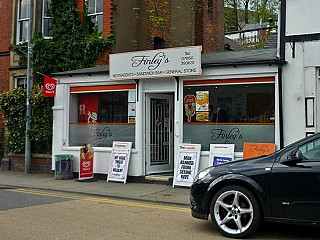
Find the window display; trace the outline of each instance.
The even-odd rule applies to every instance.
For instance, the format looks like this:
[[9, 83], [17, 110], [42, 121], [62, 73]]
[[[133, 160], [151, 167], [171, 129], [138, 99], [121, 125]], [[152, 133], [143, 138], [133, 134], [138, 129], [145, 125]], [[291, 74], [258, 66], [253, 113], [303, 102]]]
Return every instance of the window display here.
[[[275, 104], [275, 89], [274, 82], [268, 83], [256, 83], [216, 84], [190, 85], [185, 81], [184, 88], [184, 104], [183, 115], [184, 123], [184, 137], [183, 141], [187, 143], [198, 143], [202, 144], [202, 150], [209, 151], [210, 144], [219, 143], [234, 143], [236, 147], [236, 151], [242, 151], [244, 142], [274, 142]], [[190, 99], [196, 99], [191, 102]]]
[[135, 100], [135, 90], [127, 90], [123, 91], [92, 92], [86, 93], [72, 93], [70, 103], [70, 118], [69, 141], [69, 146], [81, 146], [85, 143], [90, 143], [95, 147], [112, 147], [113, 141], [125, 141], [134, 143], [135, 133], [135, 115], [132, 113], [135, 112], [135, 102], [130, 102]]

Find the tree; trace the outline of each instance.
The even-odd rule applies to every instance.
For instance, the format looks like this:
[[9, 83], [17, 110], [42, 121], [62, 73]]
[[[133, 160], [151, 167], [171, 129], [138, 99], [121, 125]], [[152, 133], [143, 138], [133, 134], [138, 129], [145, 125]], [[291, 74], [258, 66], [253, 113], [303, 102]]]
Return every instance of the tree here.
[[[52, 1], [50, 10], [50, 14], [53, 19], [52, 26], [52, 39], [44, 39], [41, 33], [35, 32], [33, 39], [33, 68], [35, 83], [31, 97], [32, 105], [32, 128], [29, 133], [33, 148], [33, 151], [42, 152], [47, 150], [44, 146], [50, 146], [52, 137], [52, 111], [53, 99], [46, 98], [42, 97], [43, 77], [35, 73], [39, 72], [46, 75], [56, 72], [85, 68], [93, 66], [97, 58], [112, 46], [115, 42], [115, 36], [113, 32], [108, 38], [103, 38], [98, 32], [97, 27], [93, 26], [87, 14], [87, 9], [84, 10], [83, 18], [82, 20], [76, 7], [76, 0], [67, 0], [63, 1]], [[23, 152], [24, 148], [25, 124], [25, 102], [25, 91], [15, 89], [10, 92], [4, 93], [0, 95], [0, 107], [5, 116], [8, 118], [9, 144], [10, 151], [17, 152]], [[20, 45], [11, 47], [11, 50], [20, 55], [20, 66], [26, 66], [27, 57], [23, 50], [26, 43]]]
[[225, 32], [237, 31], [241, 30], [245, 24], [252, 23], [267, 22], [270, 18], [277, 19], [277, 17], [279, 6], [279, 0], [225, 0]]

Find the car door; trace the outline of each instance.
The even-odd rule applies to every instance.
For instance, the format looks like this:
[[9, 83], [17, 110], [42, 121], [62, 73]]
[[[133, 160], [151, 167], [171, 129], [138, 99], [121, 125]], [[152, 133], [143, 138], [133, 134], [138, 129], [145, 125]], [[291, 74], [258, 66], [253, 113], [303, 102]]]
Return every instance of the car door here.
[[[272, 210], [274, 217], [305, 220], [316, 220], [320, 221], [319, 215], [320, 209], [320, 138], [295, 145], [290, 148], [281, 155], [279, 161], [275, 163], [272, 169], [271, 180], [271, 200]], [[295, 159], [293, 155], [299, 153], [299, 159]]]

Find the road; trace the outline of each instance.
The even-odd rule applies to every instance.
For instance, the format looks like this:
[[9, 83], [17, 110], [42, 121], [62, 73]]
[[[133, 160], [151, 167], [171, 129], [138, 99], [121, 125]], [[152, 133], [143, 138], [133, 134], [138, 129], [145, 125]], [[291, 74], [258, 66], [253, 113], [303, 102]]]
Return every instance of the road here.
[[[213, 227], [211, 221], [205, 221], [192, 218], [188, 208], [128, 201], [115, 199], [109, 199], [84, 195], [79, 195], [23, 189], [0, 189], [0, 239], [51, 239], [55, 240], [70, 239], [163, 239], [187, 240], [192, 239], [213, 240], [225, 239]], [[301, 227], [276, 224], [267, 224], [251, 239], [319, 239], [319, 228]]]

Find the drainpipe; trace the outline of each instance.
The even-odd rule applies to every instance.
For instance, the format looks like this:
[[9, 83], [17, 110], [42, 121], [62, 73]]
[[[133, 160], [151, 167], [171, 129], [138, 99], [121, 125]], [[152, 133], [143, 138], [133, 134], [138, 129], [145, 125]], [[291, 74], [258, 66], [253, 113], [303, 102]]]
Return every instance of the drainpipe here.
[[280, 127], [279, 125], [280, 133], [280, 148], [284, 148], [284, 144], [283, 115], [283, 87], [282, 66], [285, 61], [285, 47], [286, 41], [285, 41], [286, 21], [286, 0], [281, 0], [280, 21], [280, 63], [278, 66], [278, 82], [279, 102], [279, 121]]

